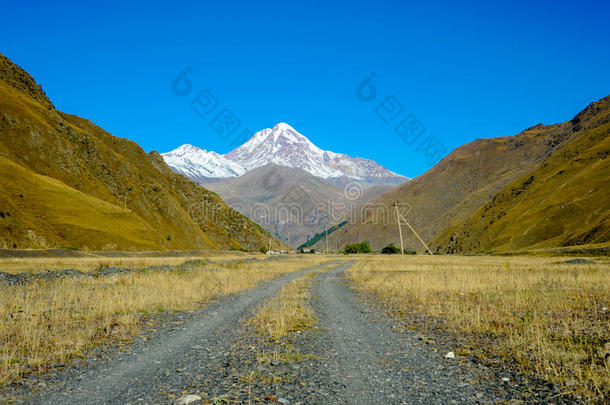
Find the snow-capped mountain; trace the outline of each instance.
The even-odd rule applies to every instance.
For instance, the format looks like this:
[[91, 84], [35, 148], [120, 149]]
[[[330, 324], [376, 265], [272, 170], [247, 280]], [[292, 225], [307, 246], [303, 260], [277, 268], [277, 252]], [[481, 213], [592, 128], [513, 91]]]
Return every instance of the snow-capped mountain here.
[[344, 177], [374, 183], [389, 183], [396, 184], [406, 181], [407, 178], [392, 172], [370, 159], [354, 158], [347, 155], [323, 150], [319, 148], [289, 125], [284, 123], [280, 123], [272, 128], [268, 128], [256, 133], [244, 144], [225, 155], [210, 152], [188, 145], [184, 145], [174, 151], [162, 154], [167, 164], [175, 170], [195, 180], [217, 178], [237, 177], [253, 169], [271, 164], [302, 169], [317, 177], [331, 180]]
[[238, 177], [247, 172], [246, 169], [239, 164], [227, 159], [223, 156], [213, 151], [208, 151], [188, 144], [186, 144], [170, 152], [162, 154], [165, 161], [175, 172], [182, 174], [196, 181], [218, 178]]

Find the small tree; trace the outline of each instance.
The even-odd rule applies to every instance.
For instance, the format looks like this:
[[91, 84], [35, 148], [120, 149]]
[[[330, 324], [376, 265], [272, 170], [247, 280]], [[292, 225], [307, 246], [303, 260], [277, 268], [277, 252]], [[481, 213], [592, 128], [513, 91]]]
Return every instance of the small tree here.
[[259, 252], [265, 254], [267, 253], [267, 248], [264, 246], [262, 246], [259, 248]]
[[368, 242], [367, 241], [363, 241], [359, 243], [350, 244], [346, 245], [343, 251], [344, 254], [365, 253], [370, 253], [372, 250]]
[[400, 253], [400, 249], [396, 247], [393, 243], [390, 243], [381, 250], [381, 253], [384, 254], [396, 254]]

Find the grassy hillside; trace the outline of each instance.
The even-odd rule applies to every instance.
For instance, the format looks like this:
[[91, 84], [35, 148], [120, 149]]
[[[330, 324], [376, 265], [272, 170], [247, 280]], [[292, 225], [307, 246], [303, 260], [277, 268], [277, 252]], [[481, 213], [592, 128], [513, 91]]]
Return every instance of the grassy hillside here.
[[[139, 217], [130, 211], [88, 195], [67, 186], [63, 183], [50, 177], [40, 175], [0, 157], [0, 208], [0, 225], [4, 231], [0, 239], [0, 248], [17, 247], [23, 244], [40, 247], [71, 247], [73, 242], [79, 240], [81, 247], [86, 248], [95, 246], [124, 248], [131, 247], [142, 249], [153, 249], [162, 243], [162, 238], [158, 235]], [[45, 221], [39, 219], [44, 215]]]
[[459, 225], [442, 233], [438, 239], [439, 251], [452, 253], [518, 250], [526, 248], [535, 249], [605, 243], [610, 242], [610, 195], [608, 191], [610, 176], [610, 122], [583, 134], [550, 158], [540, 167], [506, 186], [470, 218]]
[[[506, 186], [537, 169], [551, 156], [573, 140], [591, 129], [599, 127], [610, 121], [610, 97], [589, 106], [570, 121], [552, 125], [536, 125], [514, 136], [475, 140], [454, 150], [429, 171], [372, 201], [389, 207], [396, 201], [408, 204], [412, 209], [407, 217], [426, 242], [435, 241], [447, 229], [452, 229], [466, 220]], [[389, 218], [381, 220], [370, 215], [361, 216], [355, 224], [349, 224], [331, 235], [331, 242], [341, 245], [367, 239], [375, 250], [390, 242], [399, 243], [394, 212], [389, 208]], [[422, 251], [422, 246], [409, 231], [405, 229], [405, 248]]]
[[2, 171], [0, 189], [2, 193], [0, 211], [8, 211], [12, 216], [0, 218], [0, 246], [24, 248], [39, 248], [65, 246], [93, 249], [159, 249], [256, 248], [267, 244], [269, 235], [256, 224], [225, 205], [220, 197], [170, 170], [156, 152], [146, 153], [134, 142], [113, 136], [87, 120], [57, 111], [33, 78], [0, 54], [0, 154]]

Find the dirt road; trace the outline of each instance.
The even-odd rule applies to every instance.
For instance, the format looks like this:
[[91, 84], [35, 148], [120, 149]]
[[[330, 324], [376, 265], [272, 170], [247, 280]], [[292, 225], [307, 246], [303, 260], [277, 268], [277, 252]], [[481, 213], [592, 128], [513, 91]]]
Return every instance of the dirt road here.
[[[256, 337], [244, 322], [258, 306], [288, 282], [324, 266], [314, 267], [267, 282], [254, 289], [224, 298], [198, 311], [176, 315], [159, 330], [145, 334], [123, 352], [117, 351], [107, 358], [89, 359], [85, 365], [72, 367], [17, 390], [20, 400], [26, 403], [57, 404], [144, 404], [171, 403], [213, 403], [350, 404], [467, 403], [507, 403], [523, 399], [518, 386], [512, 386], [493, 371], [461, 358], [445, 358], [447, 348], [426, 344], [417, 333], [402, 329], [375, 306], [368, 303], [345, 284], [344, 272], [353, 262], [348, 262], [318, 275], [313, 283], [311, 304], [318, 318], [318, 328], [290, 342], [295, 354], [293, 360], [285, 361], [286, 356], [277, 360], [261, 361], [266, 353], [272, 353], [276, 348]], [[541, 390], [526, 402], [543, 401], [553, 393]]]

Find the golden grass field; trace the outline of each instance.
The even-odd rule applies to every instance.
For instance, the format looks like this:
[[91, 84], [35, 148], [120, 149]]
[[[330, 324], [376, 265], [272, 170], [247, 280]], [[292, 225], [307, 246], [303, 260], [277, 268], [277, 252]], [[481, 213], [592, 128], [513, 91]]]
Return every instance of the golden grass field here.
[[606, 258], [597, 259], [596, 264], [557, 264], [566, 258], [516, 257], [406, 256], [391, 257], [373, 256], [361, 257], [359, 262], [348, 270], [348, 277], [357, 289], [371, 294], [384, 303], [389, 313], [412, 320], [412, 328], [425, 329], [423, 325], [408, 315], [423, 314], [427, 322], [470, 336], [468, 347], [455, 348], [456, 353], [513, 360], [526, 373], [531, 372], [548, 381], [561, 384], [565, 393], [577, 394], [587, 401], [608, 399], [610, 392], [610, 368], [603, 358], [610, 336], [610, 261]]
[[[290, 272], [321, 263], [328, 259], [318, 256], [308, 256], [275, 261], [234, 262], [203, 265], [190, 271], [132, 273], [95, 278], [69, 278], [53, 281], [35, 281], [22, 286], [0, 286], [0, 384], [9, 382], [23, 373], [27, 367], [38, 368], [56, 362], [62, 362], [84, 355], [88, 349], [106, 342], [128, 340], [142, 328], [145, 314], [171, 310], [176, 311], [193, 310], [217, 296], [230, 294], [253, 287], [260, 282]], [[70, 262], [74, 267], [85, 270], [98, 265], [85, 259], [80, 267], [77, 262]], [[145, 263], [157, 263], [157, 259], [145, 259]], [[162, 259], [163, 264], [168, 264], [168, 259]], [[125, 265], [125, 261], [112, 263]], [[60, 268], [67, 264], [63, 260]], [[181, 263], [188, 259], [180, 258]]]
[[[412, 329], [442, 328], [469, 337], [461, 346], [454, 349], [457, 354], [478, 356], [481, 360], [498, 359], [516, 362], [522, 371], [562, 385], [564, 392], [577, 394], [587, 401], [608, 397], [610, 390], [610, 368], [602, 357], [610, 337], [610, 260], [598, 257], [595, 264], [559, 264], [569, 258], [554, 257], [428, 256], [404, 256], [357, 255], [358, 262], [348, 270], [348, 277], [355, 288], [379, 299], [390, 314], [406, 319]], [[154, 318], [146, 315], [171, 310], [175, 311], [192, 310], [219, 296], [254, 287], [258, 282], [344, 256], [303, 256], [267, 261], [263, 255], [226, 251], [206, 254], [213, 262], [184, 271], [164, 272], [137, 272], [93, 278], [67, 278], [53, 281], [41, 280], [18, 286], [0, 286], [0, 384], [10, 382], [26, 371], [27, 367], [44, 369], [46, 365], [85, 356], [88, 349], [103, 343], [128, 341]], [[315, 325], [317, 316], [309, 306], [311, 279], [326, 268], [306, 275], [288, 284], [274, 297], [265, 302], [249, 321], [262, 337], [276, 342]], [[136, 270], [145, 266], [164, 264], [177, 265], [202, 256], [190, 257], [34, 258], [0, 259], [0, 270], [11, 272], [72, 268], [88, 271], [104, 266], [121, 266]], [[258, 257], [259, 261], [243, 262], [246, 257]], [[261, 353], [264, 358], [283, 353]], [[289, 351], [286, 356], [298, 355]]]
[[69, 268], [74, 268], [83, 271], [92, 271], [102, 267], [115, 266], [136, 269], [147, 266], [164, 265], [179, 265], [189, 260], [193, 260], [202, 259], [202, 254], [207, 259], [220, 263], [227, 261], [234, 261], [251, 257], [266, 258], [263, 255], [247, 253], [239, 251], [203, 251], [200, 255], [170, 256], [152, 257], [148, 256], [138, 257], [137, 256], [129, 257], [112, 256], [106, 257], [99, 256], [91, 254], [91, 257], [65, 257], [61, 258], [55, 257], [0, 258], [0, 271], [16, 274], [22, 272], [39, 272], [45, 270], [59, 270]]

